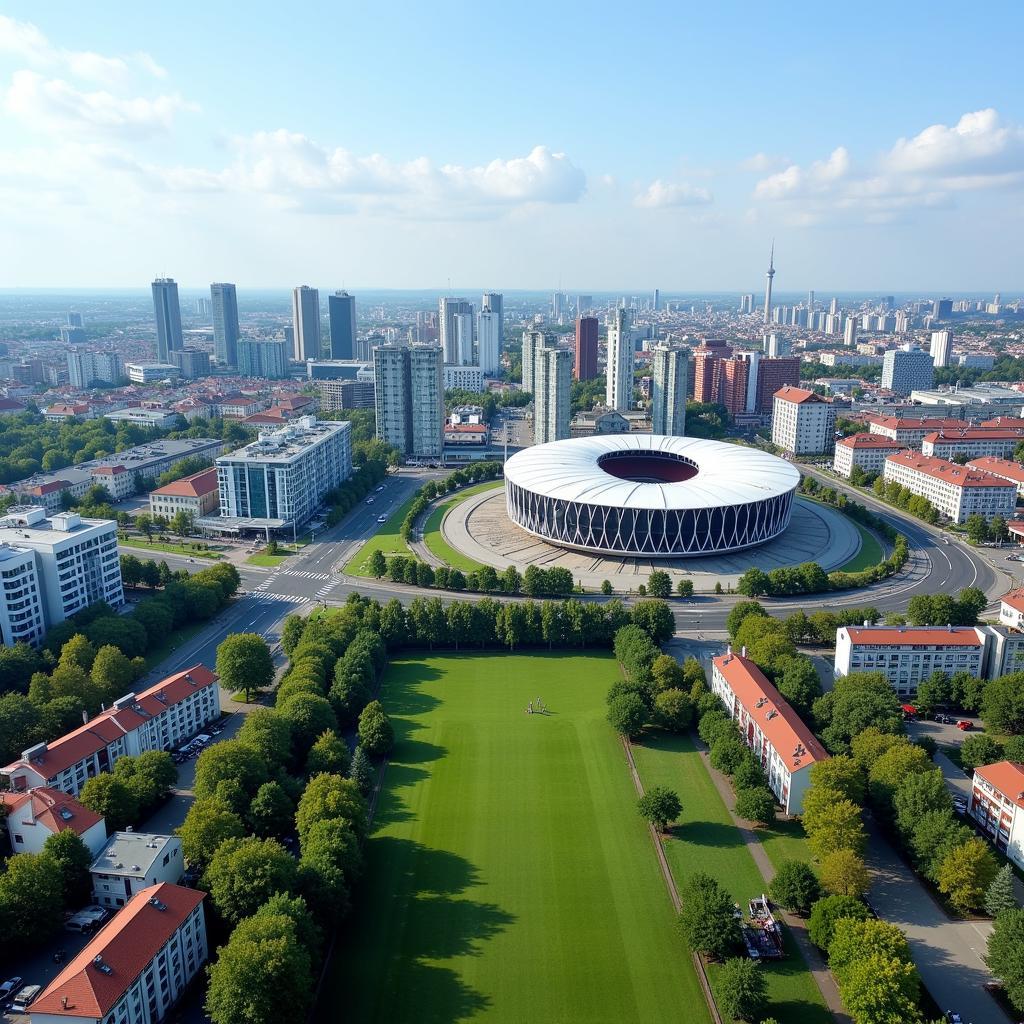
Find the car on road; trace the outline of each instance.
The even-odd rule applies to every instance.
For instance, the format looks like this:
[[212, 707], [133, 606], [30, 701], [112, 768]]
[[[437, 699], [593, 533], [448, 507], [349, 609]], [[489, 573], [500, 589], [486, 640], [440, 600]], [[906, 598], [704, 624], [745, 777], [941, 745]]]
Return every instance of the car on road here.
[[947, 1024], [962, 1024], [962, 1018], [959, 1012], [949, 1010], [944, 1014], [944, 1018], [947, 1022]]
[[954, 810], [959, 814], [965, 814], [967, 810], [967, 800], [962, 797], [954, 797], [952, 801]]
[[380, 524], [387, 523], [387, 515], [379, 515], [376, 521]]
[[371, 496], [371, 497], [367, 498], [366, 503], [367, 505], [371, 505], [375, 502], [375, 498]]
[[379, 493], [384, 491], [386, 486], [386, 485], [382, 484], [376, 488], [376, 492]]
[[3, 983], [0, 987], [0, 1007], [3, 1007], [12, 998], [14, 994], [20, 990], [23, 980], [20, 976], [14, 976]]
[[968, 720], [959, 720], [955, 723], [957, 728], [963, 731], [970, 731], [973, 727], [973, 723]]

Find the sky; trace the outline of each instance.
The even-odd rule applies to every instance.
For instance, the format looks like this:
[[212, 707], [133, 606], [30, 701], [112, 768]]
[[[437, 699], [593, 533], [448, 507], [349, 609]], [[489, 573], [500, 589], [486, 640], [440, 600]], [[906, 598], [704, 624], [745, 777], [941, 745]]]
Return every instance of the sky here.
[[774, 238], [777, 290], [1001, 291], [1005, 298], [1024, 289], [1019, 243], [1024, 222], [1024, 79], [1011, 45], [1024, 28], [1024, 4], [992, 0], [973, 12], [946, 0], [858, 3], [600, 3], [372, 3], [80, 3], [7, 0], [0, 9], [0, 287], [140, 287], [156, 276], [173, 276], [186, 288], [224, 279], [245, 287], [435, 288], [760, 291]]

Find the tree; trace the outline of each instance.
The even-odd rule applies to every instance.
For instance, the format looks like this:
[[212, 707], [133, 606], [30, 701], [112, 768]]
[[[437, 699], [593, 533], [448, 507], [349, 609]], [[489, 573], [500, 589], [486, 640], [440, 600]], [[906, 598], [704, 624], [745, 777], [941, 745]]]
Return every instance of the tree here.
[[775, 902], [792, 911], [803, 915], [808, 913], [812, 905], [821, 895], [821, 887], [817, 877], [811, 868], [805, 862], [794, 860], [785, 860], [779, 866], [777, 872], [768, 889], [769, 894]]
[[994, 918], [1006, 911], [1016, 909], [1018, 905], [1015, 894], [1013, 869], [1010, 864], [1006, 863], [998, 871], [989, 887], [985, 897], [984, 910]]
[[610, 596], [613, 592], [613, 588], [611, 582], [608, 580], [603, 580], [600, 587], [601, 593], [606, 596]]
[[928, 772], [932, 767], [932, 763], [926, 751], [920, 747], [905, 740], [893, 746], [880, 757], [870, 769], [868, 779], [868, 791], [873, 806], [885, 817], [891, 818], [893, 814], [893, 801], [898, 787], [911, 774]]
[[910, 964], [913, 962], [905, 935], [897, 926], [888, 922], [871, 918], [860, 920], [847, 918], [837, 921], [829, 948], [829, 966], [842, 987], [850, 970], [857, 964], [872, 954]]
[[309, 693], [299, 693], [290, 697], [276, 708], [277, 712], [285, 718], [291, 726], [293, 741], [293, 750], [297, 758], [304, 759], [315, 740], [326, 731], [337, 731], [338, 724], [337, 718], [330, 702], [324, 697]]
[[812, 661], [806, 655], [778, 658], [777, 663], [783, 669], [776, 681], [780, 692], [790, 704], [803, 713], [809, 712], [815, 700], [821, 696], [822, 689], [819, 675]]
[[109, 831], [120, 831], [137, 822], [139, 811], [138, 800], [126, 782], [122, 778], [110, 773], [104, 772], [87, 780], [78, 797], [80, 803], [106, 819], [106, 824]]
[[53, 859], [59, 865], [63, 881], [62, 894], [64, 907], [77, 907], [87, 902], [91, 889], [90, 867], [94, 858], [91, 852], [79, 836], [72, 829], [68, 828], [47, 837], [43, 847], [44, 855]]
[[812, 852], [820, 859], [839, 849], [849, 849], [862, 854], [866, 844], [866, 837], [859, 807], [851, 802], [836, 795], [827, 805], [811, 811], [805, 802], [803, 822]]
[[678, 796], [675, 792], [665, 787], [657, 786], [651, 788], [638, 800], [637, 807], [641, 816], [660, 831], [664, 833], [669, 831], [668, 826], [678, 818], [682, 810], [682, 806]]
[[230, 635], [218, 645], [216, 657], [216, 669], [222, 688], [229, 692], [243, 692], [247, 704], [253, 689], [257, 690], [269, 687], [274, 677], [274, 667], [270, 649], [263, 637], [253, 633], [239, 633]]
[[259, 751], [237, 739], [223, 741], [209, 747], [197, 758], [193, 788], [197, 798], [213, 797], [221, 780], [233, 779], [239, 783], [246, 794], [252, 796], [267, 779], [267, 767]]
[[254, 832], [258, 835], [266, 837], [285, 836], [290, 830], [294, 821], [295, 804], [278, 781], [270, 781], [260, 786], [249, 807], [248, 818]]
[[694, 585], [692, 580], [679, 580], [676, 587], [676, 592], [679, 597], [684, 598], [689, 598], [693, 596], [694, 590]]
[[905, 840], [910, 837], [923, 817], [930, 812], [938, 811], [950, 815], [952, 811], [952, 801], [940, 768], [929, 771], [909, 774], [898, 784], [893, 800], [893, 806], [896, 825]]
[[681, 907], [679, 918], [679, 926], [684, 939], [691, 950], [714, 959], [722, 959], [741, 946], [742, 941], [739, 923], [734, 914], [733, 900], [714, 878], [698, 870], [685, 882], [680, 891]]
[[820, 881], [825, 890], [834, 895], [854, 897], [860, 897], [866, 894], [870, 887], [870, 879], [864, 861], [851, 849], [842, 849], [834, 851], [823, 858], [819, 870]]
[[97, 651], [91, 670], [91, 679], [95, 685], [108, 695], [108, 701], [125, 694], [135, 679], [136, 673], [131, 660], [116, 647], [106, 644]]
[[352, 879], [359, 873], [362, 861], [358, 838], [347, 821], [339, 819], [330, 819], [317, 822], [304, 834], [301, 846], [300, 878], [308, 900], [326, 917], [335, 917], [347, 910]]
[[182, 853], [189, 863], [203, 870], [221, 844], [228, 839], [241, 839], [246, 833], [246, 827], [241, 817], [215, 797], [198, 798], [193, 802], [184, 820], [176, 831], [182, 842]]
[[844, 919], [868, 920], [870, 916], [868, 909], [862, 901], [853, 897], [840, 895], [830, 895], [814, 902], [808, 922], [808, 934], [812, 942], [826, 952], [831, 944], [837, 922]]
[[221, 915], [227, 922], [237, 925], [242, 919], [250, 916], [275, 893], [294, 893], [298, 875], [295, 861], [276, 840], [251, 837], [239, 839], [228, 839], [222, 842], [212, 857], [204, 875], [203, 884], [208, 887], [214, 904]]
[[965, 528], [969, 537], [973, 542], [978, 543], [985, 542], [988, 538], [988, 525], [985, 517], [976, 513], [968, 516], [964, 523]]
[[268, 708], [257, 708], [245, 717], [244, 721], [236, 736], [237, 741], [261, 754], [269, 772], [284, 767], [289, 762], [291, 754], [292, 736], [290, 722], [275, 710]]
[[751, 787], [738, 789], [736, 797], [735, 812], [739, 817], [760, 825], [767, 825], [775, 820], [775, 800], [773, 794], [763, 784]]
[[996, 739], [984, 733], [966, 736], [961, 746], [961, 762], [964, 769], [972, 771], [978, 767], [994, 763], [1003, 759], [1004, 755], [1003, 745]]
[[940, 891], [949, 897], [952, 904], [958, 909], [964, 912], [975, 910], [983, 905], [988, 888], [994, 880], [998, 870], [998, 866], [988, 844], [980, 838], [974, 837], [957, 846], [946, 855], [937, 869], [937, 882]]
[[689, 729], [693, 719], [693, 705], [687, 693], [681, 689], [669, 688], [657, 693], [654, 700], [654, 719], [660, 727], [672, 732], [681, 733]]
[[992, 731], [1016, 735], [1024, 733], [1024, 672], [1016, 672], [993, 679], [985, 686], [981, 702], [981, 714], [987, 728]]
[[386, 756], [391, 750], [394, 744], [394, 730], [389, 718], [385, 712], [382, 704], [378, 701], [373, 701], [364, 708], [359, 717], [358, 730], [359, 745], [371, 756]]
[[728, 959], [718, 973], [716, 989], [716, 1003], [725, 1020], [759, 1021], [767, 1001], [767, 979], [759, 964], [745, 957]]
[[348, 771], [350, 764], [350, 756], [348, 748], [344, 741], [334, 732], [325, 731], [314, 743], [310, 749], [306, 763], [306, 772], [307, 778], [323, 773], [343, 775]]
[[630, 739], [635, 739], [642, 731], [648, 720], [649, 714], [647, 706], [641, 698], [635, 693], [623, 693], [608, 703], [607, 720], [618, 733]]
[[633, 607], [631, 617], [633, 623], [643, 629], [655, 644], [667, 641], [675, 634], [675, 621], [670, 606], [663, 600], [640, 600]]
[[855, 760], [847, 755], [838, 755], [812, 764], [809, 774], [812, 786], [834, 790], [854, 803], [859, 804], [863, 802], [866, 791], [866, 786], [863, 772]]
[[351, 765], [349, 769], [348, 776], [357, 786], [361, 793], [368, 794], [372, 788], [375, 776], [374, 770], [369, 758], [361, 746], [357, 746], [353, 753]]
[[733, 729], [712, 741], [710, 751], [710, 761], [714, 768], [730, 776], [745, 759], [747, 752], [746, 746]]
[[194, 519], [193, 515], [190, 511], [183, 509], [179, 509], [170, 520], [170, 527], [175, 534], [183, 538], [188, 536], [194, 531]]
[[1017, 1011], [1024, 1012], [1024, 909], [1013, 909], [1004, 912], [995, 920], [993, 930], [988, 939], [985, 961], [996, 977], [1002, 982], [1008, 997]]
[[754, 615], [762, 617], [768, 617], [768, 613], [758, 601], [741, 601], [736, 603], [727, 616], [726, 625], [730, 638], [735, 639], [740, 627], [747, 617]]
[[671, 579], [668, 573], [662, 570], [653, 570], [648, 579], [648, 592], [650, 596], [654, 598], [665, 599], [671, 597], [672, 591]]
[[682, 669], [677, 660], [671, 656], [662, 654], [657, 656], [652, 663], [650, 671], [656, 688], [662, 690], [681, 687], [684, 679]]
[[29, 854], [16, 854], [6, 862], [5, 869], [0, 875], [0, 943], [11, 953], [16, 946], [22, 950], [36, 946], [54, 934], [60, 926], [63, 907], [64, 878], [61, 866], [54, 857]]
[[348, 821], [359, 836], [365, 832], [367, 811], [365, 800], [356, 782], [336, 775], [322, 774], [310, 780], [300, 798], [296, 814], [296, 826], [301, 840], [310, 827], [317, 821], [338, 818]]
[[873, 953], [851, 965], [845, 980], [840, 986], [840, 993], [844, 1004], [857, 1024], [886, 1024], [897, 1021], [915, 1024], [921, 1020], [918, 1005], [920, 983], [917, 971], [913, 964], [877, 953]]
[[178, 771], [169, 752], [152, 750], [136, 756], [124, 756], [115, 761], [113, 774], [127, 785], [134, 796], [139, 808], [139, 817], [144, 817], [169, 797], [178, 777]]

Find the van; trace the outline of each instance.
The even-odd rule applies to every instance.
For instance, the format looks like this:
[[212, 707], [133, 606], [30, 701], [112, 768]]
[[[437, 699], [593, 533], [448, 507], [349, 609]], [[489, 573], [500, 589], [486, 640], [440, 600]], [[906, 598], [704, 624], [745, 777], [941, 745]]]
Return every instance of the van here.
[[89, 915], [77, 914], [67, 920], [64, 925], [64, 929], [71, 932], [85, 934], [95, 929], [96, 923]]
[[20, 990], [13, 1000], [11, 1006], [13, 1012], [20, 1013], [24, 1013], [38, 996], [42, 989], [40, 985], [30, 985]]

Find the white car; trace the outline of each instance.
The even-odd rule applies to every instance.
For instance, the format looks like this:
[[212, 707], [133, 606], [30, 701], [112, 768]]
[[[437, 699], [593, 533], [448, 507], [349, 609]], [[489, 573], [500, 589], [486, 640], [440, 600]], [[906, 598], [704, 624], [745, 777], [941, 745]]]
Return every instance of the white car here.
[[380, 524], [387, 523], [387, 515], [379, 515], [376, 521]]
[[379, 493], [384, 491], [386, 485], [382, 484], [376, 488], [376, 492]]
[[371, 496], [366, 500], [366, 504], [369, 505], [373, 504], [375, 502], [375, 498]]

